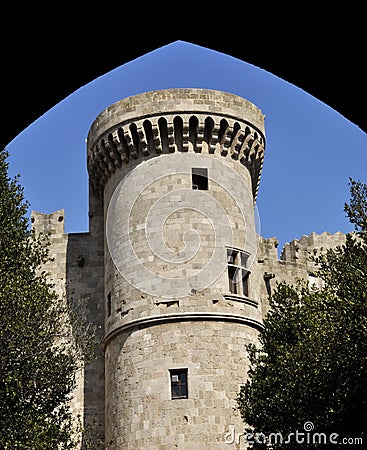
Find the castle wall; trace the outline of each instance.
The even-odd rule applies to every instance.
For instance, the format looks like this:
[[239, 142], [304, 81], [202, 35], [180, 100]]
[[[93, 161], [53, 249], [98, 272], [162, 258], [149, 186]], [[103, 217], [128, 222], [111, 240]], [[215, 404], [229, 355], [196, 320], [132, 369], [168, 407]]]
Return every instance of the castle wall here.
[[[95, 119], [88, 134], [87, 159], [90, 182], [89, 205], [89, 233], [64, 234], [64, 210], [47, 215], [32, 212], [33, 227], [51, 236], [51, 254], [54, 258], [47, 267], [59, 293], [79, 308], [80, 316], [96, 328], [96, 359], [78, 374], [78, 384], [73, 405], [75, 413], [81, 413], [85, 425], [94, 427], [94, 434], [106, 439], [109, 450], [125, 449], [154, 450], [212, 450], [230, 448], [224, 438], [232, 429], [241, 434], [245, 427], [238, 413], [236, 401], [240, 386], [246, 381], [248, 366], [246, 344], [255, 343], [269, 307], [269, 299], [280, 280], [292, 284], [298, 279], [307, 279], [311, 283], [318, 283], [310, 256], [344, 242], [345, 236], [340, 233], [304, 236], [285, 245], [279, 260], [276, 238], [265, 239], [257, 233], [254, 212], [265, 150], [264, 117], [258, 108], [246, 100], [231, 94], [203, 89], [169, 89], [142, 94], [122, 100], [107, 108]], [[236, 450], [246, 448], [245, 441], [234, 443]]]
[[326, 232], [319, 234], [312, 232], [309, 236], [305, 235], [284, 245], [279, 258], [278, 257], [278, 242], [276, 238], [261, 238], [257, 258], [257, 274], [256, 278], [261, 284], [260, 289], [262, 301], [263, 318], [269, 310], [269, 305], [268, 298], [274, 291], [278, 283], [283, 282], [294, 286], [297, 280], [305, 280], [316, 287], [322, 287], [321, 282], [316, 276], [317, 267], [312, 258], [325, 253], [328, 249], [343, 245], [345, 242], [345, 235], [340, 232], [333, 234]]
[[[246, 325], [222, 321], [200, 320], [194, 321], [167, 322], [146, 328], [135, 328], [117, 335], [113, 344], [106, 348], [106, 365], [115, 369], [107, 372], [106, 387], [106, 394], [111, 404], [106, 415], [107, 435], [116, 435], [115, 448], [129, 450], [142, 449], [166, 449], [217, 450], [225, 448], [223, 436], [233, 428], [243, 431], [244, 426], [237, 410], [236, 395], [245, 378], [245, 370], [247, 365], [246, 344], [253, 341], [253, 331]], [[188, 398], [171, 400], [169, 370], [183, 367], [188, 369]]]
[[60, 298], [70, 303], [81, 319], [79, 323], [83, 326], [88, 326], [95, 330], [95, 354], [91, 362], [85, 367], [81, 362], [81, 368], [76, 375], [76, 386], [71, 404], [75, 417], [80, 416], [81, 424], [86, 430], [86, 434], [94, 439], [104, 437], [104, 407], [105, 403], [104, 386], [104, 356], [101, 342], [104, 334], [104, 316], [103, 249], [99, 247], [93, 232], [87, 233], [76, 233], [64, 234], [64, 209], [49, 214], [45, 214], [34, 211], [31, 214], [32, 226], [36, 232], [41, 232], [47, 234], [50, 240], [50, 261], [46, 263], [44, 268], [49, 274], [49, 280]]
[[[235, 300], [225, 299], [220, 288], [217, 293], [190, 296], [186, 301], [192, 301], [191, 309], [206, 307], [208, 312], [223, 311], [223, 318], [215, 321], [204, 315], [178, 322], [168, 316], [174, 311], [183, 310], [175, 302], [165, 301], [155, 303], [162, 321], [151, 326], [133, 325], [109, 337], [116, 343], [106, 346], [105, 355], [100, 346], [97, 350], [97, 360], [77, 375], [77, 385], [72, 406], [75, 415], [81, 414], [84, 425], [94, 427], [91, 436], [104, 436], [104, 422], [107, 436], [114, 436], [113, 446], [126, 449], [183, 448], [206, 450], [222, 449], [225, 435], [228, 439], [243, 431], [243, 423], [236, 409], [236, 394], [246, 378], [248, 365], [246, 345], [254, 340], [254, 329], [247, 324], [228, 320], [225, 313], [239, 307]], [[77, 305], [90, 323], [98, 326], [97, 335], [102, 339], [104, 314], [103, 252], [95, 238], [103, 229], [103, 216], [96, 205], [90, 212], [93, 232], [64, 234], [64, 209], [49, 214], [32, 212], [33, 228], [48, 234], [51, 240], [50, 255], [52, 259], [45, 268], [50, 272], [50, 281], [55, 284], [55, 289], [62, 298], [67, 297]], [[330, 234], [326, 232], [321, 234], [312, 233], [286, 244], [279, 260], [277, 238], [267, 239], [260, 237], [255, 259], [251, 268], [251, 289], [253, 296], [259, 299], [263, 317], [268, 309], [267, 297], [274, 291], [277, 282], [282, 281], [292, 284], [298, 279], [309, 279], [315, 268], [310, 258], [345, 242], [345, 235], [341, 233]], [[189, 399], [170, 400], [169, 370], [182, 367], [189, 369]], [[244, 309], [241, 314], [259, 320], [258, 315], [252, 315]], [[108, 369], [104, 379], [104, 363]], [[107, 406], [105, 419], [105, 400]]]

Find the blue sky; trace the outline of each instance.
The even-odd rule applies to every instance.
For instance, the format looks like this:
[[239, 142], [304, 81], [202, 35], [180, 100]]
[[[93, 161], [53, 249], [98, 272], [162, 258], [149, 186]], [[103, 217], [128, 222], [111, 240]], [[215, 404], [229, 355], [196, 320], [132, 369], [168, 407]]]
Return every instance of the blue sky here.
[[367, 183], [367, 134], [327, 105], [295, 86], [260, 68], [222, 53], [181, 41], [177, 41], [140, 57], [109, 72], [77, 90], [38, 119], [8, 144], [10, 176], [20, 173], [20, 182], [24, 188], [25, 197], [30, 203], [30, 209], [48, 214], [59, 209], [65, 209], [65, 229], [67, 233], [88, 231], [88, 176], [86, 166], [86, 139], [88, 131], [95, 118], [104, 108], [121, 99], [146, 91], [182, 87], [191, 87], [223, 90], [244, 97], [260, 108], [265, 115], [266, 146], [264, 164], [257, 202], [261, 235], [266, 238], [278, 237], [280, 250], [285, 243], [313, 232], [347, 232], [352, 230], [342, 207], [349, 199], [348, 177]]

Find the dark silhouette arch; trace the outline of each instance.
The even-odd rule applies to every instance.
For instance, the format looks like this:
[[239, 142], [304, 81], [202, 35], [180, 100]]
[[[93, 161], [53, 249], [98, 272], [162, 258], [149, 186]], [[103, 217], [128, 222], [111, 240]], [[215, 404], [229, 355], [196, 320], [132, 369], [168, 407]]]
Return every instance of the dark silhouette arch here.
[[[365, 44], [363, 20], [364, 14], [353, 8], [333, 11], [329, 17], [329, 11], [298, 11], [292, 18], [292, 12], [278, 11], [269, 20], [265, 20], [267, 6], [259, 10], [255, 5], [251, 7], [247, 5], [233, 8], [223, 15], [213, 6], [208, 11], [192, 10], [189, 18], [187, 11], [161, 12], [159, 8], [152, 12], [131, 5], [122, 11], [103, 11], [104, 21], [98, 11], [76, 11], [66, 7], [55, 12], [45, 11], [39, 14], [32, 8], [32, 14], [28, 14], [25, 8], [7, 12], [6, 20], [9, 25], [1, 28], [2, 53], [1, 90], [1, 105], [2, 115], [0, 144], [4, 147], [23, 130], [54, 106], [81, 87], [108, 72], [147, 53], [179, 40], [194, 44], [232, 56], [265, 70], [304, 90], [337, 111], [367, 133], [367, 117], [364, 108], [366, 70], [363, 57]], [[133, 26], [125, 28], [130, 21]]]

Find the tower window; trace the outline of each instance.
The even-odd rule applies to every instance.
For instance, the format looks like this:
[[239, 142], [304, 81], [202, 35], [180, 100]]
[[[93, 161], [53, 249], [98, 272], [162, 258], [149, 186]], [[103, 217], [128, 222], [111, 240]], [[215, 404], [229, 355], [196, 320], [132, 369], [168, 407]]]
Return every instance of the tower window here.
[[229, 285], [229, 289], [230, 293], [246, 297], [250, 296], [249, 295], [249, 285], [248, 281], [250, 272], [247, 268], [247, 266], [249, 255], [246, 253], [238, 249], [228, 248], [227, 251], [228, 277]]
[[177, 399], [188, 398], [187, 372], [187, 369], [172, 369], [170, 371], [171, 393], [171, 399]]
[[208, 169], [206, 168], [192, 168], [192, 189], [201, 190], [208, 190]]
[[111, 293], [112, 292], [108, 293], [107, 298], [107, 314], [109, 318], [111, 316], [112, 308], [112, 304]]

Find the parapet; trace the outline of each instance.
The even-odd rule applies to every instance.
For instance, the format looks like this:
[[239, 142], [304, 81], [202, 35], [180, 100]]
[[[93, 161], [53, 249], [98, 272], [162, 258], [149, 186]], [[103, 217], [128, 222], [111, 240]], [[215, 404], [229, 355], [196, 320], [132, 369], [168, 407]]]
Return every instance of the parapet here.
[[310, 259], [311, 256], [316, 256], [330, 248], [334, 248], [345, 243], [345, 234], [338, 232], [333, 234], [326, 232], [319, 234], [313, 232], [308, 236], [304, 235], [298, 240], [294, 240], [284, 245], [280, 258], [281, 261], [292, 262], [307, 263]]
[[64, 235], [64, 209], [61, 209], [49, 214], [45, 214], [40, 212], [34, 211], [31, 212], [31, 222], [32, 226], [37, 232], [42, 233], [49, 235]]
[[100, 195], [108, 179], [119, 168], [141, 158], [145, 158], [178, 152], [190, 152], [218, 155], [236, 160], [247, 167], [251, 175], [254, 201], [256, 198], [263, 164], [265, 144], [264, 117], [261, 111], [249, 101], [236, 95], [220, 91], [203, 89], [175, 88], [144, 93], [124, 99], [106, 108], [94, 121], [88, 134], [87, 143], [87, 163], [90, 180], [95, 191]]

